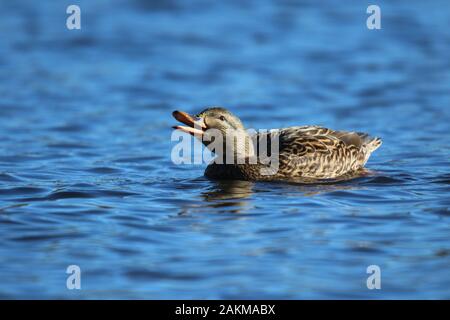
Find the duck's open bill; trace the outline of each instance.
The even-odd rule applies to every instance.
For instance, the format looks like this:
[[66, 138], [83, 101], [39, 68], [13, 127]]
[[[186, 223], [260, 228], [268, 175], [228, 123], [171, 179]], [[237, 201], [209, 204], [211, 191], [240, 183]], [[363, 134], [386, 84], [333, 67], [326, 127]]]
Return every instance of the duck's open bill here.
[[184, 124], [188, 125], [188, 127], [184, 126], [173, 126], [174, 129], [178, 129], [184, 132], [194, 135], [202, 135], [204, 134], [204, 130], [208, 129], [207, 128], [202, 118], [197, 118], [197, 119], [193, 117], [187, 113], [182, 111], [174, 111], [172, 114], [175, 119]]

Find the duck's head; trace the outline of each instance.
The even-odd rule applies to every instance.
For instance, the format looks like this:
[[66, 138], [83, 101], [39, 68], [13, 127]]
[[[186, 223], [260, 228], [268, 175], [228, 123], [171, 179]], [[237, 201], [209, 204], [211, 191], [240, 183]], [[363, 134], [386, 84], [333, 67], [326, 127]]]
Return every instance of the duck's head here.
[[189, 127], [183, 126], [174, 126], [173, 128], [186, 132], [192, 135], [198, 135], [199, 137], [203, 136], [208, 129], [215, 129], [220, 131], [224, 136], [231, 131], [245, 131], [245, 128], [239, 118], [234, 115], [227, 109], [219, 107], [212, 107], [204, 110], [195, 116], [192, 116], [185, 112], [181, 111], [175, 111], [172, 113], [175, 119], [187, 125]]
[[207, 147], [213, 139], [209, 136], [216, 133], [219, 131], [222, 135], [224, 144], [227, 138], [231, 136], [244, 138], [241, 143], [234, 144], [236, 152], [240, 153], [240, 150], [252, 153], [253, 151], [252, 144], [249, 138], [248, 134], [239, 118], [226, 109], [221, 107], [210, 107], [200, 112], [199, 114], [192, 116], [185, 112], [181, 111], [174, 111], [172, 114], [174, 118], [188, 126], [181, 126], [179, 125], [172, 127], [193, 135], [201, 140]]

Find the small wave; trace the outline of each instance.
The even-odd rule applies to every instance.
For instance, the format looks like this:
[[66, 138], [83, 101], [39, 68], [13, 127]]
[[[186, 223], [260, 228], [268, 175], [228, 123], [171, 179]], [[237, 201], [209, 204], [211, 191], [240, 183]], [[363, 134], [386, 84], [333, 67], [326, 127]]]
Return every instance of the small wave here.
[[86, 144], [76, 143], [72, 143], [66, 142], [64, 143], [51, 143], [46, 146], [50, 148], [67, 149], [87, 149], [92, 147]]
[[194, 280], [198, 280], [204, 278], [200, 274], [186, 273], [180, 273], [166, 272], [154, 270], [140, 269], [133, 269], [126, 272], [126, 276], [134, 279], [145, 280], [157, 279], [158, 280], [164, 279], [169, 280], [185, 280], [189, 281]]
[[0, 181], [11, 182], [18, 182], [22, 180], [12, 175], [4, 173], [0, 173]]
[[80, 198], [93, 198], [96, 196], [94, 195], [86, 192], [68, 191], [59, 191], [61, 192], [56, 192], [52, 193], [46, 197], [40, 199], [43, 200], [57, 200], [61, 199]]
[[136, 193], [123, 191], [109, 190], [93, 190], [91, 191], [57, 191], [50, 194], [44, 197], [21, 199], [19, 200], [24, 202], [39, 201], [51, 201], [65, 199], [76, 199], [85, 198], [85, 199], [101, 197], [118, 197], [122, 198], [128, 196], [139, 195]]
[[116, 160], [115, 161], [115, 162], [122, 163], [135, 163], [150, 162], [154, 160], [158, 160], [162, 158], [161, 156], [137, 156], [135, 157], [130, 157], [120, 158]]
[[26, 242], [34, 242], [39, 241], [54, 240], [61, 239], [78, 238], [84, 235], [77, 233], [67, 233], [65, 234], [44, 234], [30, 235], [14, 237], [13, 237], [9, 239], [13, 241]]
[[365, 184], [378, 184], [382, 185], [387, 184], [399, 184], [404, 183], [404, 180], [399, 178], [387, 176], [377, 176], [370, 179], [370, 180], [364, 183]]
[[450, 174], [445, 174], [440, 176], [439, 176], [432, 180], [433, 183], [444, 184], [450, 184]]
[[67, 133], [74, 132], [81, 132], [86, 130], [86, 126], [82, 125], [72, 124], [68, 124], [66, 125], [56, 126], [49, 129], [51, 131], [62, 132], [64, 133], [69, 132]]
[[46, 191], [46, 189], [34, 187], [15, 187], [17, 188], [0, 189], [0, 194], [7, 195], [18, 195], [29, 194], [42, 193]]
[[96, 167], [88, 169], [86, 171], [99, 174], [109, 174], [116, 173], [120, 172], [120, 170], [115, 168], [107, 167]]

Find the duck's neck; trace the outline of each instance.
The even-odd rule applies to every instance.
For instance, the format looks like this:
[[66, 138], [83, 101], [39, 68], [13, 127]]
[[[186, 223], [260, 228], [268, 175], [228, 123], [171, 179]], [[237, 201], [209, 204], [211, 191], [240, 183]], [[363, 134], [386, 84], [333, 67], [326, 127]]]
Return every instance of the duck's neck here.
[[232, 131], [226, 134], [224, 141], [223, 154], [217, 156], [222, 156], [222, 158], [226, 164], [237, 163], [241, 163], [248, 162], [248, 159], [256, 156], [254, 144], [252, 138], [245, 129], [241, 129]]

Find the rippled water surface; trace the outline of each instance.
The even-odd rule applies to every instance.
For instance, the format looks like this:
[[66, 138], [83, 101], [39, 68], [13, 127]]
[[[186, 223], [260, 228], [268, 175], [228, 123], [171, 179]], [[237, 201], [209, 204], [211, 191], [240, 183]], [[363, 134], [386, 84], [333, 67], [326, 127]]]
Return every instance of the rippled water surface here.
[[[366, 26], [366, 3], [349, 1], [320, 4], [316, 1], [198, 1], [189, 5], [184, 1], [78, 1], [82, 11], [82, 30], [66, 30], [66, 3], [54, 1], [11, 1], [2, 3], [0, 15], [0, 298], [430, 298], [450, 298], [450, 157], [450, 6], [448, 1], [404, 2], [378, 1], [382, 11], [382, 30], [369, 31]], [[173, 108], [195, 112], [207, 105], [224, 105], [237, 114], [249, 128], [275, 128], [293, 125], [318, 124], [336, 129], [365, 131], [383, 138], [384, 144], [369, 160], [370, 176], [335, 184], [305, 185], [286, 183], [216, 182], [203, 178], [204, 165], [174, 165], [170, 159]], [[82, 290], [66, 290], [66, 267], [75, 263], [82, 269]], [[366, 267], [378, 264], [382, 273], [382, 290], [366, 289]]]

